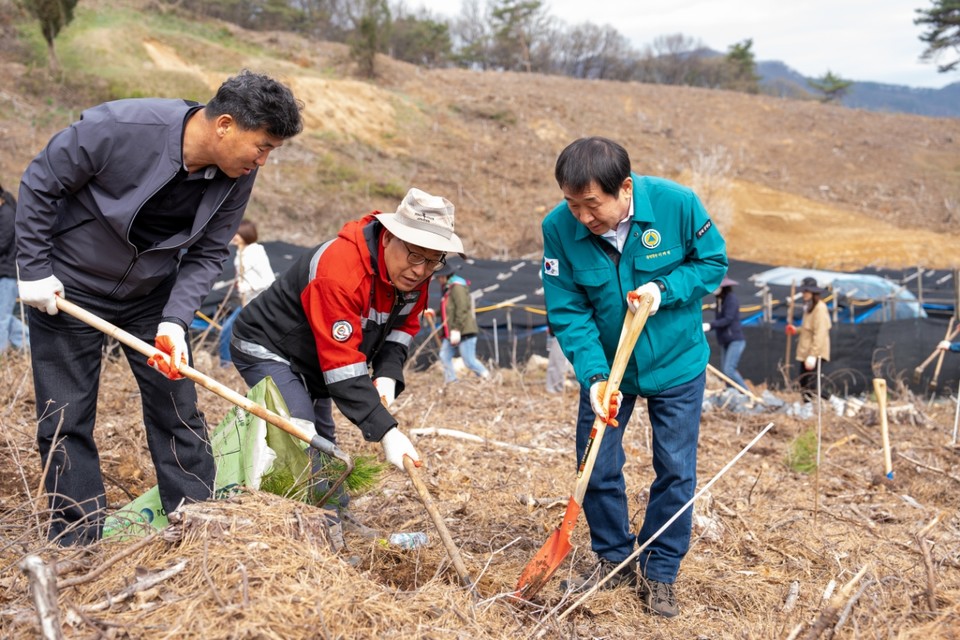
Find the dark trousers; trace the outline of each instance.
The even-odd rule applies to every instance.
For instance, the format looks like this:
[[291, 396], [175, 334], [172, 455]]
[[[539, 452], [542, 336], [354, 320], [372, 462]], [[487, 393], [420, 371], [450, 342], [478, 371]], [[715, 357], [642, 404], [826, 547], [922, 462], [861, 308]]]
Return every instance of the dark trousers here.
[[[631, 531], [628, 498], [622, 469], [626, 461], [623, 438], [638, 397], [625, 393], [618, 414], [619, 428], [606, 427], [583, 501], [583, 510], [590, 529], [592, 550], [599, 556], [618, 563], [632, 554], [637, 543], [644, 543], [693, 497], [696, 487], [697, 454], [702, 403], [705, 385], [705, 372], [692, 380], [647, 398], [647, 408], [653, 435], [653, 479], [641, 529], [636, 537]], [[642, 576], [660, 582], [673, 583], [689, 546], [692, 527], [692, 508], [687, 510], [640, 554], [638, 561]], [[577, 428], [577, 462], [582, 459], [595, 418], [590, 402], [588, 388], [581, 387]]]
[[[797, 361], [797, 377], [802, 396], [804, 402], [814, 402], [817, 397], [817, 367], [811, 370], [807, 370], [804, 365], [804, 361]], [[822, 373], [820, 380], [820, 397], [824, 399], [829, 399], [830, 394], [824, 387]], [[820, 363], [822, 370], [822, 360]]]
[[[30, 308], [31, 350], [38, 419], [37, 439], [42, 465], [50, 464], [44, 480], [51, 511], [50, 539], [63, 544], [87, 543], [100, 538], [106, 503], [97, 445], [94, 436], [104, 334], [62, 312], [54, 316]], [[125, 346], [123, 350], [140, 389], [143, 420], [163, 508], [170, 514], [183, 502], [210, 499], [214, 484], [215, 468], [203, 414], [198, 410], [195, 383], [185, 379], [172, 381], [146, 364], [147, 357]], [[169, 290], [165, 288], [141, 299], [122, 301], [108, 299], [68, 288], [65, 298], [152, 345]]]

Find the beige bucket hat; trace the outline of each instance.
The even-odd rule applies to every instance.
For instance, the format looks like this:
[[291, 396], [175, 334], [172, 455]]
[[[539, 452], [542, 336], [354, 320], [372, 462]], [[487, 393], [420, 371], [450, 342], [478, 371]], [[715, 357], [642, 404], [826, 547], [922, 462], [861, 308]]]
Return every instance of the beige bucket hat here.
[[395, 213], [382, 213], [375, 216], [391, 233], [404, 241], [426, 249], [456, 253], [463, 257], [464, 248], [461, 240], [454, 232], [454, 205], [445, 198], [432, 195], [416, 188], [411, 188], [406, 194]]

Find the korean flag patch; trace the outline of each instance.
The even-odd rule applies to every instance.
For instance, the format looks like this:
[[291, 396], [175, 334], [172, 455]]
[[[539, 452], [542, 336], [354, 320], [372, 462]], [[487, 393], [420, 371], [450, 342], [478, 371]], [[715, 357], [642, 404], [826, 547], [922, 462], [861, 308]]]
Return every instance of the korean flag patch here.
[[559, 276], [559, 261], [556, 259], [545, 258], [543, 264], [543, 271], [545, 275], [552, 276]]
[[353, 332], [353, 327], [347, 320], [341, 320], [334, 323], [332, 329], [332, 337], [339, 342], [344, 342], [349, 339]]

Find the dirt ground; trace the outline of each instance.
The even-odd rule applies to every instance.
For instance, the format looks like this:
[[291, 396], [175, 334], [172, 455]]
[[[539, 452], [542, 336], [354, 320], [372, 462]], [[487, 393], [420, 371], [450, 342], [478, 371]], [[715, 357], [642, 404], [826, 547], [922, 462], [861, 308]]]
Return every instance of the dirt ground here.
[[[816, 434], [817, 423], [774, 412], [744, 414], [715, 409], [704, 414], [699, 455], [699, 487], [709, 481], [770, 421], [775, 426], [696, 502], [693, 543], [676, 584], [683, 614], [672, 621], [649, 616], [630, 588], [599, 592], [572, 609], [576, 596], [560, 590], [560, 580], [592, 565], [587, 528], [582, 516], [574, 535], [575, 549], [533, 603], [521, 603], [511, 597], [521, 571], [558, 524], [575, 481], [573, 434], [576, 405], [574, 394], [547, 395], [542, 369], [498, 370], [492, 383], [467, 380], [446, 387], [437, 368], [411, 374], [396, 411], [427, 464], [422, 473], [477, 588], [470, 594], [460, 585], [435, 528], [407, 477], [395, 470], [387, 471], [378, 487], [352, 502], [352, 515], [384, 539], [390, 532], [425, 532], [429, 545], [406, 551], [347, 530], [346, 548], [334, 554], [321, 536], [309, 535], [313, 507], [255, 492], [207, 509], [228, 519], [229, 526], [188, 531], [179, 538], [102, 543], [83, 550], [54, 549], [43, 543], [43, 503], [29, 500], [39, 486], [29, 365], [10, 357], [4, 362], [0, 500], [0, 635], [6, 638], [37, 638], [37, 618], [18, 564], [30, 552], [61, 568], [60, 611], [67, 637], [298, 638], [816, 638], [956, 638], [960, 622], [960, 514], [956, 497], [960, 480], [960, 449], [950, 445], [954, 403], [907, 396], [890, 398], [891, 430], [894, 481], [886, 481], [876, 407], [869, 402], [856, 417], [838, 417], [824, 408], [820, 472], [797, 472], [789, 462], [797, 436]], [[120, 506], [155, 483], [139, 419], [136, 386], [123, 362], [106, 362], [98, 436], [111, 505]], [[636, 526], [640, 524], [651, 476], [648, 420], [639, 404], [626, 433], [627, 484]], [[380, 453], [336, 412], [340, 445], [353, 456]], [[231, 387], [244, 388], [235, 371], [212, 367], [212, 357], [202, 352], [197, 364]], [[201, 405], [211, 422], [227, 414], [226, 402], [201, 389]], [[121, 601], [119, 593], [144, 578], [175, 569], [180, 571]], [[482, 437], [481, 443], [430, 433], [435, 427]], [[788, 403], [798, 398], [792, 391], [776, 391]], [[711, 380], [709, 396], [721, 393], [719, 381]]]

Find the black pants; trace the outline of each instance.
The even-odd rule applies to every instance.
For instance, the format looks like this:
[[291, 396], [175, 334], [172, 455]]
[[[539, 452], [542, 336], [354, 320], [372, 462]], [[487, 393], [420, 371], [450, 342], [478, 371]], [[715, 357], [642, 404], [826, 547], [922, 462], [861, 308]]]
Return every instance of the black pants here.
[[[810, 370], [806, 370], [803, 360], [797, 362], [798, 377], [797, 378], [801, 389], [802, 397], [805, 402], [813, 402], [817, 397], [817, 368]], [[827, 391], [823, 382], [823, 378], [821, 373], [820, 386], [820, 397], [824, 399], [829, 399], [830, 395]], [[822, 360], [820, 363], [822, 369]]]
[[[38, 419], [37, 440], [43, 469], [49, 460], [50, 466], [44, 478], [51, 514], [49, 538], [63, 544], [87, 543], [100, 538], [106, 506], [105, 493], [94, 434], [104, 334], [61, 311], [54, 317], [30, 308], [31, 350]], [[140, 389], [143, 419], [148, 443], [156, 473], [162, 506], [169, 514], [184, 501], [199, 501], [212, 497], [215, 468], [203, 414], [198, 410], [195, 383], [186, 379], [172, 381], [146, 364], [147, 357], [125, 346], [123, 350]], [[108, 299], [68, 288], [65, 298], [152, 345], [169, 289], [165, 288], [141, 299], [122, 301]], [[128, 426], [138, 422], [129, 415]]]

